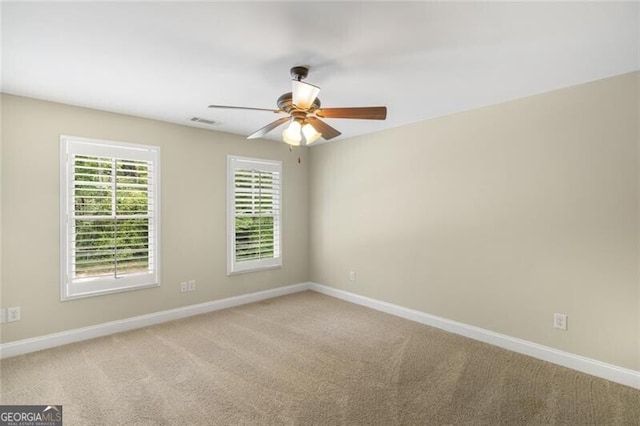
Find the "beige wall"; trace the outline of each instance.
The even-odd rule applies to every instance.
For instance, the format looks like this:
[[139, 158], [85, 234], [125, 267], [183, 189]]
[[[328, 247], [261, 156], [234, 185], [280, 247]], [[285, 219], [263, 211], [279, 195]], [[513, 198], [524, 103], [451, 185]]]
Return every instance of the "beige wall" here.
[[[311, 204], [311, 280], [316, 282], [633, 369], [640, 370], [640, 308], [638, 271], [638, 73], [634, 73], [333, 143], [311, 148], [310, 184]], [[552, 328], [553, 312], [568, 314], [569, 330], [565, 332]], [[357, 273], [356, 283], [348, 282], [349, 269]]]
[[[22, 306], [22, 321], [1, 325], [1, 343], [309, 280], [332, 286], [640, 371], [640, 327], [639, 234], [640, 72], [311, 148], [310, 158], [304, 151], [301, 166], [285, 145], [268, 141], [248, 141], [239, 136], [6, 95], [1, 96], [0, 184], [2, 244], [0, 248], [1, 306]], [[153, 144], [162, 148], [162, 287], [64, 302], [59, 302], [59, 134]], [[284, 268], [277, 270], [226, 277], [225, 269], [225, 161], [228, 154], [280, 159], [284, 168]], [[569, 314], [569, 331], [561, 332], [550, 327], [553, 312]], [[197, 279], [197, 292], [180, 294], [179, 281]], [[356, 283], [348, 282], [348, 270], [357, 271]]]
[[[3, 173], [2, 168], [3, 148], [2, 150], [3, 140], [3, 136], [2, 127], [0, 127], [0, 307], [4, 308], [5, 307], [2, 288], [3, 265], [2, 246], [3, 237], [2, 236], [2, 194], [3, 190], [2, 179]], [[2, 121], [2, 110], [3, 98], [0, 94], [0, 125]], [[2, 342], [3, 334], [2, 327], [0, 324], [0, 342]], [[0, 79], [1, 77], [1, 66], [0, 68]], [[1, 61], [1, 54], [0, 56], [0, 63]]]
[[[290, 153], [285, 144], [265, 140], [249, 141], [239, 136], [12, 96], [2, 95], [2, 264], [2, 306], [22, 306], [22, 321], [2, 325], [2, 342], [12, 341], [261, 290], [308, 281], [308, 164], [306, 152], [302, 151], [302, 164], [298, 164], [296, 152]], [[162, 258], [160, 287], [77, 300], [59, 302], [59, 138], [61, 134], [156, 145], [161, 147], [162, 222], [161, 227]], [[283, 160], [283, 269], [226, 277], [226, 154]], [[191, 279], [197, 280], [197, 290], [192, 293], [179, 293], [179, 282]]]
[[[637, 242], [638, 256], [638, 274], [637, 281], [638, 279], [637, 299], [637, 315], [638, 325], [637, 329], [638, 333], [637, 344], [637, 367], [640, 366], [640, 72], [636, 73], [637, 81], [636, 110], [636, 127], [637, 147], [638, 175], [638, 200], [637, 198], [638, 206], [638, 238]], [[639, 59], [640, 57], [640, 44], [639, 47]], [[638, 12], [640, 17], [640, 9], [639, 7]]]

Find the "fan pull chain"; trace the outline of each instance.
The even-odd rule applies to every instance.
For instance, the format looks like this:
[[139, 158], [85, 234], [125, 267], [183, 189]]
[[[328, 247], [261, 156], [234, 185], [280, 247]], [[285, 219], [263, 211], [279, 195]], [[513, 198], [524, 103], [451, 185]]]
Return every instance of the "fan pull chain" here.
[[[301, 162], [300, 149], [300, 145], [297, 146], [298, 150], [298, 164], [302, 163]], [[289, 152], [291, 152], [293, 151], [293, 147], [292, 145], [288, 145]]]

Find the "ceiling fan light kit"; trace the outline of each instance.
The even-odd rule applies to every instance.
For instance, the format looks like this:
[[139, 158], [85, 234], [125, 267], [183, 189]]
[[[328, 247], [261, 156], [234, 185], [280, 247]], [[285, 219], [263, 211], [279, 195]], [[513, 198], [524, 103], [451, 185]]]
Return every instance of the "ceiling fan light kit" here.
[[283, 131], [282, 136], [283, 141], [292, 146], [309, 145], [321, 138], [329, 140], [339, 136], [340, 132], [319, 118], [336, 118], [386, 120], [387, 109], [383, 106], [371, 107], [320, 108], [321, 104], [318, 95], [320, 91], [319, 87], [300, 81], [308, 76], [309, 68], [305, 66], [294, 66], [290, 71], [292, 78], [292, 92], [285, 93], [278, 98], [277, 102], [278, 110], [259, 108], [215, 105], [210, 105], [209, 108], [243, 109], [247, 110], [268, 111], [276, 113], [288, 114], [288, 117], [283, 117], [268, 124], [249, 135], [248, 139], [260, 138], [286, 122], [291, 124]]
[[311, 124], [307, 123], [302, 127], [302, 133], [304, 137], [306, 146], [307, 145], [309, 145], [318, 140], [322, 135], [322, 134], [317, 131]]
[[296, 146], [300, 145], [302, 140], [301, 129], [301, 125], [299, 121], [295, 119], [292, 119], [290, 125], [284, 130], [282, 135], [283, 137], [283, 141], [291, 145]]
[[293, 103], [297, 109], [306, 110], [310, 108], [320, 92], [320, 88], [316, 86], [300, 81], [293, 80], [292, 85]]

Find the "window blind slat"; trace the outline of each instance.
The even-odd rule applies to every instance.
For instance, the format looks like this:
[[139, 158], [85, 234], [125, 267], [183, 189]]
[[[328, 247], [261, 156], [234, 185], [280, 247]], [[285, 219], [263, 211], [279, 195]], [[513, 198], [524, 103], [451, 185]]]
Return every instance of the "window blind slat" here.
[[280, 162], [275, 161], [234, 157], [229, 157], [229, 169], [230, 197], [228, 206], [230, 217], [230, 246], [232, 250], [229, 255], [231, 260], [228, 269], [230, 273], [248, 271], [257, 268], [279, 266], [281, 262], [280, 247], [280, 228], [281, 168]]
[[234, 172], [234, 194], [235, 238], [235, 261], [244, 261], [274, 258], [279, 256], [278, 246], [274, 242], [279, 232], [279, 210], [280, 188], [279, 173], [276, 172], [237, 168]]
[[72, 216], [75, 221], [71, 243], [72, 274], [77, 277], [104, 276], [105, 271], [112, 272], [114, 276], [120, 276], [124, 273], [134, 273], [147, 270], [153, 263], [153, 253], [149, 239], [153, 226], [153, 211], [150, 206], [154, 191], [151, 162], [81, 155], [74, 155], [73, 160], [73, 175], [71, 179], [73, 190], [71, 199], [73, 208]]

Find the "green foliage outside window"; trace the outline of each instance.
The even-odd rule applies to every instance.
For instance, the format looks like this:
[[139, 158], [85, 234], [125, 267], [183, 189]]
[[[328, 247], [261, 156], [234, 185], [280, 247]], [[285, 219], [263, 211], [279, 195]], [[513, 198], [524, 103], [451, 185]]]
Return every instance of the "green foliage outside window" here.
[[236, 169], [235, 174], [235, 236], [236, 246], [235, 257], [236, 261], [243, 261], [256, 260], [274, 257], [274, 245], [276, 232], [274, 216], [278, 208], [276, 194], [278, 190], [278, 176], [271, 172], [255, 170]]
[[236, 261], [261, 259], [274, 257], [274, 221], [273, 217], [263, 217], [257, 216], [255, 217], [236, 217], [235, 227], [236, 237]]
[[147, 271], [150, 265], [149, 254], [149, 167], [147, 162], [96, 157], [76, 156], [74, 165], [75, 269], [76, 278], [99, 276], [115, 276], [131, 273]]

